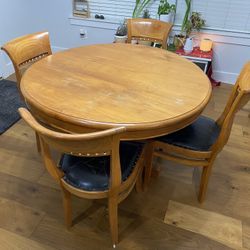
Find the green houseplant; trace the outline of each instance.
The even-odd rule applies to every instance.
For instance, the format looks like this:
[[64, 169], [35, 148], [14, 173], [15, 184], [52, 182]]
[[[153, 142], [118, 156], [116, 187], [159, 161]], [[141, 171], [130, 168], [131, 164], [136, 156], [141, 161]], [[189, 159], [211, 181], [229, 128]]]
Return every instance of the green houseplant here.
[[166, 0], [160, 0], [160, 5], [159, 3], [158, 11], [159, 19], [162, 21], [169, 22], [173, 22], [173, 16], [176, 11], [176, 5], [174, 4], [168, 4], [170, 3]]
[[126, 43], [127, 37], [127, 24], [125, 19], [123, 22], [123, 23], [120, 24], [117, 29], [115, 35], [115, 42], [118, 43]]
[[137, 18], [141, 16], [143, 12], [143, 11], [148, 5], [154, 1], [156, 0], [136, 0], [135, 2], [135, 6], [134, 8], [132, 17], [135, 18]]
[[146, 19], [147, 19], [151, 18], [150, 13], [148, 9], [145, 9], [143, 12], [143, 13], [142, 17]]
[[202, 18], [200, 13], [196, 12], [192, 12], [191, 16], [190, 17], [186, 23], [184, 28], [185, 30], [186, 35], [186, 39], [184, 47], [184, 50], [187, 54], [188, 53], [192, 52], [193, 48], [193, 37], [190, 37], [190, 34], [194, 31], [195, 31], [199, 32], [201, 28], [205, 26], [205, 20], [203, 19]]
[[196, 12], [192, 12], [191, 16], [190, 17], [186, 23], [185, 22], [184, 30], [186, 34], [186, 37], [190, 37], [190, 35], [193, 31], [197, 31], [199, 32], [205, 25], [205, 20], [201, 18], [201, 13]]
[[185, 0], [186, 6], [186, 10], [183, 20], [181, 28], [181, 33], [177, 35], [175, 35], [174, 40], [174, 45], [176, 49], [178, 49], [182, 47], [185, 43], [186, 37], [185, 33], [184, 35], [185, 28], [189, 19], [190, 14], [191, 12], [191, 8], [192, 0]]
[[201, 13], [197, 12], [192, 12], [191, 14], [191, 6], [192, 0], [185, 0], [187, 8], [183, 19], [181, 30], [182, 36], [183, 34], [186, 38], [190, 37], [190, 35], [193, 31], [197, 31], [199, 32], [205, 25], [206, 21], [202, 18]]
[[181, 28], [181, 32], [183, 33], [184, 32], [188, 22], [191, 12], [191, 8], [192, 0], [185, 0], [186, 4], [186, 10], [183, 20]]

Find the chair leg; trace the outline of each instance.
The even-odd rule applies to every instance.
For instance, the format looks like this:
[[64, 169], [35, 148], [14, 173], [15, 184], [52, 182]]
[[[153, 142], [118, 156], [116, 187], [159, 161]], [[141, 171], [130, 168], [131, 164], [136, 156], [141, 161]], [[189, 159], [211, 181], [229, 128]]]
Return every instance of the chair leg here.
[[71, 197], [71, 193], [62, 187], [63, 195], [63, 200], [64, 212], [65, 224], [68, 230], [72, 225], [72, 206]]
[[145, 168], [145, 172], [143, 185], [143, 189], [145, 190], [149, 184], [152, 172], [153, 152], [154, 154], [154, 143], [152, 142], [148, 142], [146, 146], [146, 150], [144, 162]]
[[113, 248], [115, 248], [118, 242], [118, 197], [112, 197], [108, 199], [109, 211], [109, 216], [110, 228], [112, 240]]
[[36, 139], [37, 149], [38, 153], [41, 153], [41, 146], [39, 136], [37, 132], [34, 134], [36, 135]]
[[200, 203], [204, 202], [206, 195], [208, 184], [211, 173], [213, 162], [209, 162], [211, 163], [207, 166], [203, 167], [200, 183], [200, 185], [198, 199]]

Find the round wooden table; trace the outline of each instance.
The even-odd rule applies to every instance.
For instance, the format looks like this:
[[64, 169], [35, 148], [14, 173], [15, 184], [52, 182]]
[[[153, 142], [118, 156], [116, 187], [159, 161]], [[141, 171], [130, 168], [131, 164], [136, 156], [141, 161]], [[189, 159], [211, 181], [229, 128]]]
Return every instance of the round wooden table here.
[[86, 132], [107, 129], [113, 127], [125, 126], [127, 130], [122, 139], [146, 139], [166, 134], [182, 128], [193, 122], [201, 113], [210, 99], [211, 93], [211, 84], [206, 75], [193, 63], [173, 53], [160, 49], [144, 46], [125, 44], [106, 44], [81, 47], [60, 52], [47, 57], [31, 66], [26, 72], [21, 81], [21, 91], [29, 107], [37, 118], [57, 128], [71, 132]]

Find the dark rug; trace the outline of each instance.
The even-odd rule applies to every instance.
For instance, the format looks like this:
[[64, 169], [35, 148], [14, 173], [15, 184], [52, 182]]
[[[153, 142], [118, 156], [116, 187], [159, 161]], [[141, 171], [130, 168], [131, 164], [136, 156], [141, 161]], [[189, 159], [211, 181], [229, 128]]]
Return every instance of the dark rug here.
[[20, 119], [20, 114], [19, 116], [18, 109], [20, 107], [25, 107], [25, 103], [22, 101], [20, 96], [19, 91], [15, 82], [7, 80], [1, 80], [0, 83], [0, 134], [4, 133], [4, 132], [14, 124]]

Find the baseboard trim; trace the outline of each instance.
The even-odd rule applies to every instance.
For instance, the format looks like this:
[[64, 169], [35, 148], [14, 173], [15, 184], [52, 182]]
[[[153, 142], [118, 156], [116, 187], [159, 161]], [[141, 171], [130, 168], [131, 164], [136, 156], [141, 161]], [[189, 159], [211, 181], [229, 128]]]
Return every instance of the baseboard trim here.
[[238, 75], [237, 73], [233, 73], [220, 71], [214, 71], [213, 74], [213, 78], [217, 81], [230, 84], [235, 84], [235, 83], [237, 79]]
[[70, 49], [68, 48], [57, 46], [52, 46], [52, 49], [53, 53], [54, 53], [65, 50]]

